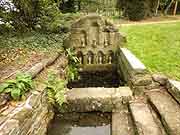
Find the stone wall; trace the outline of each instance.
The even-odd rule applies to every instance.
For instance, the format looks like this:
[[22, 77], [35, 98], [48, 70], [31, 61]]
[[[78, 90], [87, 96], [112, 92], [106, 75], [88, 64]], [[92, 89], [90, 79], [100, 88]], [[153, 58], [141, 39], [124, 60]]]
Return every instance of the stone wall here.
[[47, 102], [47, 100], [45, 94], [42, 92], [35, 92], [35, 93], [30, 95], [28, 99], [24, 102], [23, 103], [19, 103], [18, 105], [13, 107], [13, 106], [8, 107], [3, 111], [1, 112], [0, 119], [0, 135], [44, 135], [46, 134], [47, 126], [49, 122], [53, 117], [53, 111], [49, 109]]
[[118, 51], [118, 65], [117, 65], [119, 70], [118, 70], [121, 76], [122, 76], [124, 81], [128, 83], [129, 83], [131, 77], [141, 74], [143, 74], [143, 75], [147, 73], [147, 70], [143, 63], [141, 63], [141, 61], [126, 48], [120, 48]]
[[117, 51], [118, 59], [118, 72], [122, 80], [128, 85], [132, 88], [134, 95], [143, 95], [145, 91], [152, 90], [150, 89], [155, 89], [160, 87], [160, 84], [153, 79], [153, 77], [141, 61], [133, 54], [126, 48], [119, 48], [118, 53]]

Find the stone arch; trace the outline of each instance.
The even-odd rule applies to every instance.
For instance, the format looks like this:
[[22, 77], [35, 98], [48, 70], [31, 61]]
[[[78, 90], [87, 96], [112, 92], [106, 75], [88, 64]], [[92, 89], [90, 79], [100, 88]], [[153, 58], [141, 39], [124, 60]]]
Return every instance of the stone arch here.
[[84, 64], [84, 57], [82, 52], [80, 51], [77, 52], [77, 57], [79, 60], [80, 64]]
[[104, 60], [105, 56], [103, 52], [102, 51], [98, 51], [97, 56], [97, 64], [104, 64]]
[[107, 62], [108, 64], [112, 64], [114, 61], [114, 52], [111, 50], [109, 50], [107, 56]]
[[92, 51], [88, 51], [87, 56], [87, 64], [94, 64], [94, 55]]

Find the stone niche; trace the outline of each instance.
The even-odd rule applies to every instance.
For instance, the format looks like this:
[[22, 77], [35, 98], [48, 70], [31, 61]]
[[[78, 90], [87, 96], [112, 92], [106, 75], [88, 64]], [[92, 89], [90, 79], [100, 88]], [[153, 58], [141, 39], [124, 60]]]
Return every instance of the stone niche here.
[[119, 48], [124, 44], [125, 40], [125, 38], [119, 33], [117, 28], [111, 23], [105, 19], [100, 16], [96, 15], [90, 15], [83, 17], [78, 20], [73, 24], [71, 28], [71, 32], [65, 43], [67, 47], [74, 48], [78, 58], [79, 58], [82, 69], [85, 70], [91, 71], [92, 70], [109, 70], [115, 67], [116, 67], [117, 59], [117, 55], [116, 55], [118, 48]]

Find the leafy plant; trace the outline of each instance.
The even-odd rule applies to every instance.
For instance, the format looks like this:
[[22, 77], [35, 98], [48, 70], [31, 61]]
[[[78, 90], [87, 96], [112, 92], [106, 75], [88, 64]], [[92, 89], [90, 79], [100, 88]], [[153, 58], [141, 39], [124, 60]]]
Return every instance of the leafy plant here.
[[11, 97], [15, 100], [20, 100], [25, 94], [27, 92], [31, 89], [33, 88], [33, 84], [32, 77], [28, 74], [20, 73], [19, 72], [14, 80], [9, 80], [4, 83], [1, 85], [0, 86], [0, 93], [5, 93], [10, 94]]
[[68, 64], [66, 72], [67, 72], [68, 81], [70, 81], [74, 80], [78, 78], [78, 69], [79, 59], [77, 58], [75, 53], [73, 49], [71, 48], [67, 49], [66, 49], [68, 60]]
[[49, 103], [50, 103], [54, 105], [57, 103], [60, 107], [62, 105], [65, 100], [64, 94], [65, 96], [65, 91], [66, 81], [61, 79], [58, 79], [55, 73], [51, 72], [52, 73], [49, 73], [48, 77], [48, 81], [46, 83], [47, 86], [46, 89], [48, 97], [48, 99]]

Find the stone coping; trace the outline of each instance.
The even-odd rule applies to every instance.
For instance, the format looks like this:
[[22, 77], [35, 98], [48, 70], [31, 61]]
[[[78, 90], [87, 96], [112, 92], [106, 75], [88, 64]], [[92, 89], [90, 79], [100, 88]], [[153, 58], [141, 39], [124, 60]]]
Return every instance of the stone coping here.
[[90, 112], [95, 111], [108, 112], [112, 112], [113, 109], [118, 109], [117, 107], [120, 105], [127, 103], [132, 97], [132, 92], [130, 88], [128, 87], [110, 88], [104, 88], [100, 87], [94, 88], [90, 87], [92, 88], [74, 88], [70, 90], [66, 93], [66, 103], [64, 103], [60, 111], [61, 112], [63, 113], [68, 112]]
[[127, 48], [120, 48], [121, 52], [122, 55], [123, 53], [122, 59], [125, 58], [125, 60], [130, 67], [132, 71], [133, 70], [135, 72], [139, 72], [137, 73], [141, 72], [142, 73], [147, 72], [147, 70], [144, 64], [132, 53], [131, 54], [131, 50], [130, 52]]
[[167, 85], [168, 90], [175, 99], [180, 103], [180, 82], [179, 81], [171, 80], [169, 78]]
[[119, 98], [132, 96], [132, 92], [129, 87], [125, 87], [113, 88], [95, 87], [90, 87], [88, 88], [73, 88], [67, 92], [67, 100], [73, 100], [85, 98], [95, 98], [93, 99], [100, 98], [105, 98], [110, 97], [115, 98]]

